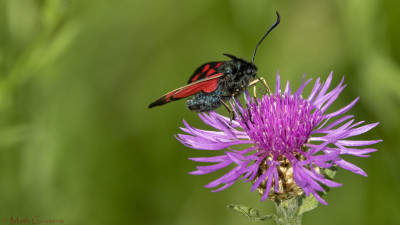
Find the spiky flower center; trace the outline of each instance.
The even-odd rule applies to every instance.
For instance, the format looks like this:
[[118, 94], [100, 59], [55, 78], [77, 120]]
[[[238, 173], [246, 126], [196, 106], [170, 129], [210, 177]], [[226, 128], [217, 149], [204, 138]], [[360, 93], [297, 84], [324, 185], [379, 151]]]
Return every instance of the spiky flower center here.
[[[295, 97], [292, 95], [266, 95], [261, 99], [256, 99], [257, 103], [253, 102], [248, 102], [247, 109], [244, 113], [242, 120], [244, 124], [244, 128], [248, 135], [261, 150], [268, 154], [275, 155], [282, 155], [293, 154], [293, 152], [299, 150], [309, 139], [312, 129], [321, 121], [322, 113], [309, 102], [301, 97]], [[254, 102], [254, 99], [249, 100]]]
[[[267, 171], [270, 165], [268, 162], [275, 161], [278, 174], [278, 180], [274, 178], [267, 198], [273, 201], [277, 199], [283, 200], [302, 195], [303, 191], [295, 182], [293, 176], [293, 170], [292, 161], [305, 161], [307, 149], [305, 145], [309, 140], [312, 130], [321, 120], [322, 116], [322, 112], [308, 101], [299, 96], [287, 95], [266, 95], [261, 99], [254, 100], [254, 98], [248, 99], [247, 105], [247, 109], [244, 113], [241, 122], [245, 124], [242, 126], [258, 148], [258, 154], [266, 156], [261, 163], [258, 170], [257, 175], [253, 180], [253, 184]], [[268, 177], [257, 188], [260, 194], [264, 196], [267, 186]], [[275, 182], [278, 182], [277, 187], [278, 191], [274, 190]]]

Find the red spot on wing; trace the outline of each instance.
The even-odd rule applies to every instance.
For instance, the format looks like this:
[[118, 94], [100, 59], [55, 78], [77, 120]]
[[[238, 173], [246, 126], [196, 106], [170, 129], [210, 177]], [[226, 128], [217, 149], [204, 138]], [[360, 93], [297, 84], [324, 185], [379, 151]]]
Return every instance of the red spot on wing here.
[[211, 75], [216, 72], [215, 69], [211, 69], [207, 72], [206, 77], [207, 77]]
[[217, 68], [222, 65], [222, 62], [220, 62], [214, 67]]
[[193, 82], [197, 80], [199, 78], [200, 74], [200, 73], [196, 75], [192, 78], [191, 82], [192, 81]]
[[208, 64], [204, 66], [201, 73], [203, 73], [209, 69], [210, 65], [211, 64]]

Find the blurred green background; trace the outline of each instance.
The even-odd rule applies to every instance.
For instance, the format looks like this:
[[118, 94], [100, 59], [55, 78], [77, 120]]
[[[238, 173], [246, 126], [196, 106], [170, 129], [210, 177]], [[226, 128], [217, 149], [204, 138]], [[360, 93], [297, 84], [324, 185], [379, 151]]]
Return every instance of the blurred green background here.
[[184, 84], [196, 68], [207, 61], [226, 60], [221, 53], [230, 53], [250, 60], [254, 47], [266, 30], [276, 20], [275, 11], [280, 11], [282, 23], [264, 41], [255, 60], [260, 74], [272, 85], [275, 81], [275, 73], [279, 69], [283, 81], [289, 79], [296, 89], [304, 73], [315, 80], [318, 76], [324, 79], [334, 70], [334, 84], [338, 83], [343, 75], [348, 86], [330, 110], [338, 109], [360, 95], [360, 100], [350, 113], [356, 115], [356, 121], [381, 122], [378, 127], [359, 138], [366, 139], [384, 139], [374, 146], [380, 150], [368, 158], [346, 157], [366, 171], [370, 177], [363, 177], [341, 169], [335, 179], [344, 186], [332, 190], [325, 198], [329, 204], [304, 215], [303, 224], [400, 224], [400, 137], [400, 30], [400, 2], [391, 0], [274, 1], [268, 0], [151, 0], [147, 1], [61, 0], [1, 0], [0, 8], [0, 218], [35, 217], [63, 219], [66, 224], [175, 224], [179, 225], [226, 224], [251, 224], [247, 220], [227, 210], [226, 206], [232, 203], [253, 206], [267, 213], [273, 210], [273, 202], [260, 202], [260, 195], [250, 192], [250, 183], [238, 182], [227, 190], [212, 194], [204, 185], [223, 174], [217, 173], [201, 176], [188, 175], [198, 164], [186, 158], [216, 154], [186, 148], [175, 139], [184, 118], [192, 125], [205, 128], [196, 114], [186, 110], [184, 100], [148, 110], [148, 104], [163, 94]]

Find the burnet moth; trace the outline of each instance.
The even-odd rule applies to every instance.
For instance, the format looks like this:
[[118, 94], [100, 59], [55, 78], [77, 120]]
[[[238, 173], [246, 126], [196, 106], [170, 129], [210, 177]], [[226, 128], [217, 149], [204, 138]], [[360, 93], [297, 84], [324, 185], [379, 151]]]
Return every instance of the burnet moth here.
[[[164, 95], [149, 105], [149, 109], [155, 106], [160, 106], [170, 102], [191, 96], [193, 96], [186, 101], [186, 105], [189, 110], [196, 112], [208, 112], [216, 109], [223, 105], [231, 112], [228, 106], [225, 102], [231, 98], [239, 95], [251, 85], [261, 80], [257, 75], [257, 68], [254, 63], [254, 59], [259, 46], [265, 38], [280, 22], [280, 16], [277, 11], [277, 20], [268, 30], [258, 43], [255, 48], [251, 62], [241, 59], [229, 54], [223, 54], [232, 60], [225, 61], [208, 62], [199, 67], [190, 78], [187, 85], [176, 89]], [[265, 83], [261, 82], [268, 89]]]

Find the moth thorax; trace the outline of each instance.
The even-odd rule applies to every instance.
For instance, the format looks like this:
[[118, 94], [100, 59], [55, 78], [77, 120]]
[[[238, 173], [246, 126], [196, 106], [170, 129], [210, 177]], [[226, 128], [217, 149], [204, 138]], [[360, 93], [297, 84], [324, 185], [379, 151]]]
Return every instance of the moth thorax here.
[[[278, 183], [278, 191], [279, 192], [275, 193], [275, 184], [276, 180], [274, 178], [267, 198], [272, 201], [279, 200], [286, 200], [291, 198], [300, 196], [304, 193], [302, 189], [295, 183], [293, 176], [293, 166], [285, 156], [283, 155], [277, 157], [280, 164], [277, 168], [279, 178]], [[269, 167], [266, 160], [270, 161], [273, 159], [272, 155], [270, 155], [260, 164], [257, 175], [252, 182], [255, 183], [259, 177], [267, 171]], [[267, 179], [265, 179], [259, 186], [257, 189], [260, 195], [263, 195], [265, 192], [267, 184]], [[303, 155], [297, 154], [296, 156], [300, 161], [305, 159]], [[315, 169], [319, 172], [319, 167]]]

